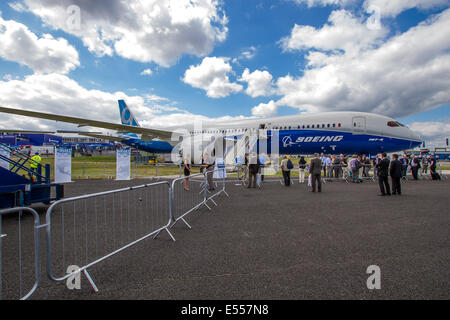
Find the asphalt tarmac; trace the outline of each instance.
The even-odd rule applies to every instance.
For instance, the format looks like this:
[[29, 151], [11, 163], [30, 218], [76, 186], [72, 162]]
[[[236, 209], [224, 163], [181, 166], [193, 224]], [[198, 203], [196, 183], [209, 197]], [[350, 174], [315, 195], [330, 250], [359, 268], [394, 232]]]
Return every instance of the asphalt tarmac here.
[[[84, 275], [81, 279], [81, 289], [68, 290], [64, 282], [49, 281], [45, 274], [45, 245], [43, 231], [41, 235], [41, 284], [31, 299], [224, 299], [228, 300], [257, 299], [449, 299], [450, 227], [450, 185], [448, 180], [438, 181], [405, 181], [402, 196], [379, 197], [378, 183], [347, 184], [342, 182], [325, 183], [322, 193], [312, 193], [308, 187], [297, 183], [288, 188], [277, 182], [266, 182], [261, 189], [248, 189], [230, 182], [226, 186], [231, 199], [221, 194], [216, 200], [218, 206], [209, 211], [205, 206], [186, 217], [192, 229], [180, 222], [171, 229], [175, 242], [164, 232], [155, 240], [149, 238], [90, 268], [89, 272], [100, 291], [95, 294]], [[79, 181], [65, 185], [66, 197], [147, 183], [151, 180], [140, 179], [129, 182], [102, 180]], [[367, 289], [367, 268], [372, 265], [379, 266], [381, 289]], [[17, 217], [3, 218], [3, 228], [14, 228]], [[33, 272], [29, 264], [22, 266], [25, 274]], [[42, 213], [46, 208], [38, 205], [37, 210]], [[7, 258], [8, 251], [3, 250], [3, 259]], [[191, 193], [197, 193], [195, 186], [191, 186]], [[55, 239], [59, 236], [55, 227]], [[4, 268], [4, 284], [7, 277]]]

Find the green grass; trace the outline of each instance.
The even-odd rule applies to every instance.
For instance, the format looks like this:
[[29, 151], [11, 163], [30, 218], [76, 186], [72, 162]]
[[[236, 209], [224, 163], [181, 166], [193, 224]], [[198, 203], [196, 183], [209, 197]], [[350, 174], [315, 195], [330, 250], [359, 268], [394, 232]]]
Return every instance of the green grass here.
[[[115, 178], [116, 172], [116, 167], [115, 156], [104, 156], [100, 157], [76, 157], [72, 158], [72, 178], [75, 179], [102, 178]], [[163, 164], [159, 165], [157, 170], [155, 165], [147, 164], [136, 164], [132, 161], [131, 166], [131, 174], [132, 178], [141, 177], [168, 176], [180, 176], [180, 170], [178, 166], [172, 165], [168, 166]], [[43, 168], [46, 164], [50, 164], [51, 168], [51, 180], [54, 179], [54, 157], [43, 157], [42, 162]], [[295, 158], [292, 158], [295, 168], [291, 172], [291, 177], [298, 177], [298, 170], [297, 168], [299, 159]], [[281, 170], [274, 175], [265, 175], [268, 177], [282, 177]], [[194, 167], [191, 174], [199, 173], [199, 167]], [[236, 177], [237, 173], [228, 173], [228, 177]], [[450, 166], [443, 166], [441, 170], [450, 170]], [[24, 170], [20, 170], [18, 174], [25, 174]], [[309, 162], [309, 157], [305, 161]]]
[[[107, 156], [103, 157], [76, 157], [72, 158], [72, 179], [103, 178], [115, 178], [116, 172], [116, 164], [114, 156]], [[179, 167], [174, 165], [169, 166], [160, 164], [157, 170], [155, 165], [147, 164], [136, 164], [132, 161], [131, 166], [131, 173], [132, 177], [166, 176], [171, 175], [179, 175], [180, 171]], [[54, 179], [54, 157], [42, 157], [42, 165], [44, 168], [46, 164], [50, 164], [51, 170], [51, 180]], [[17, 172], [21, 175], [27, 175], [24, 170], [20, 170]]]

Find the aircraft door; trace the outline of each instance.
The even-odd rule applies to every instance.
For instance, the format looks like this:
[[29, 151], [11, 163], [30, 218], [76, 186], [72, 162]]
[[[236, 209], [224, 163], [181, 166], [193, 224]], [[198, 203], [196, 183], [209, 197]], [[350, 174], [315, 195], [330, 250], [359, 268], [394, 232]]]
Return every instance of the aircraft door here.
[[352, 124], [353, 132], [356, 134], [362, 134], [366, 132], [366, 118], [364, 117], [358, 116], [360, 117], [353, 117], [352, 120]]
[[258, 138], [261, 139], [267, 139], [269, 138], [271, 133], [269, 129], [268, 130], [269, 126], [265, 124], [260, 124], [259, 127], [258, 134]]

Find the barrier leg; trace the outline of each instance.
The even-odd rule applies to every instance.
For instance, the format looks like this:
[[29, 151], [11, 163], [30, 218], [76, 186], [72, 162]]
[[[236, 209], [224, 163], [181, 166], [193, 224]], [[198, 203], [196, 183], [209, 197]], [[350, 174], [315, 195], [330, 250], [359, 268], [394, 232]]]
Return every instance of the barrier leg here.
[[191, 229], [193, 228], [187, 223], [187, 221], [183, 218], [181, 218], [175, 222], [172, 226], [173, 227], [177, 221], [178, 222], [180, 220], [185, 223], [188, 228]]
[[210, 198], [205, 201], [212, 201], [215, 206], [219, 206], [217, 204], [213, 199], [214, 198]]
[[[174, 242], [176, 241], [172, 234], [170, 232], [167, 227], [163, 229], [169, 234], [169, 235]], [[160, 230], [160, 231], [156, 233], [156, 234], [153, 238], [154, 240], [158, 237], [162, 230]]]
[[95, 283], [92, 279], [89, 273], [88, 273], [87, 269], [84, 269], [83, 272], [86, 277], [88, 280], [94, 291], [97, 293], [99, 292], [98, 288]]
[[[223, 184], [221, 192], [223, 192], [229, 199], [230, 197], [229, 195], [226, 191], [226, 185], [225, 178], [223, 178]], [[259, 187], [261, 187], [260, 185]], [[225, 176], [225, 173], [224, 174]]]

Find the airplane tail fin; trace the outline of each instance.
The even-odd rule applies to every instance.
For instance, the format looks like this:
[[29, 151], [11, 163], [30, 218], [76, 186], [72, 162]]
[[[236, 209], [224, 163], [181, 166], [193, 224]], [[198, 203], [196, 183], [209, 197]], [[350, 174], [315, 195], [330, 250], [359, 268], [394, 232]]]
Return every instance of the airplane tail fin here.
[[118, 100], [120, 112], [121, 120], [122, 124], [126, 125], [137, 126], [135, 127], [140, 127], [139, 123], [138, 123], [133, 114], [127, 105], [124, 100]]
[[[133, 114], [127, 105], [124, 100], [118, 100], [121, 119], [122, 124], [127, 125], [138, 127], [140, 127], [140, 126]], [[124, 133], [125, 136], [132, 137], [137, 137], [137, 135], [133, 133]]]

